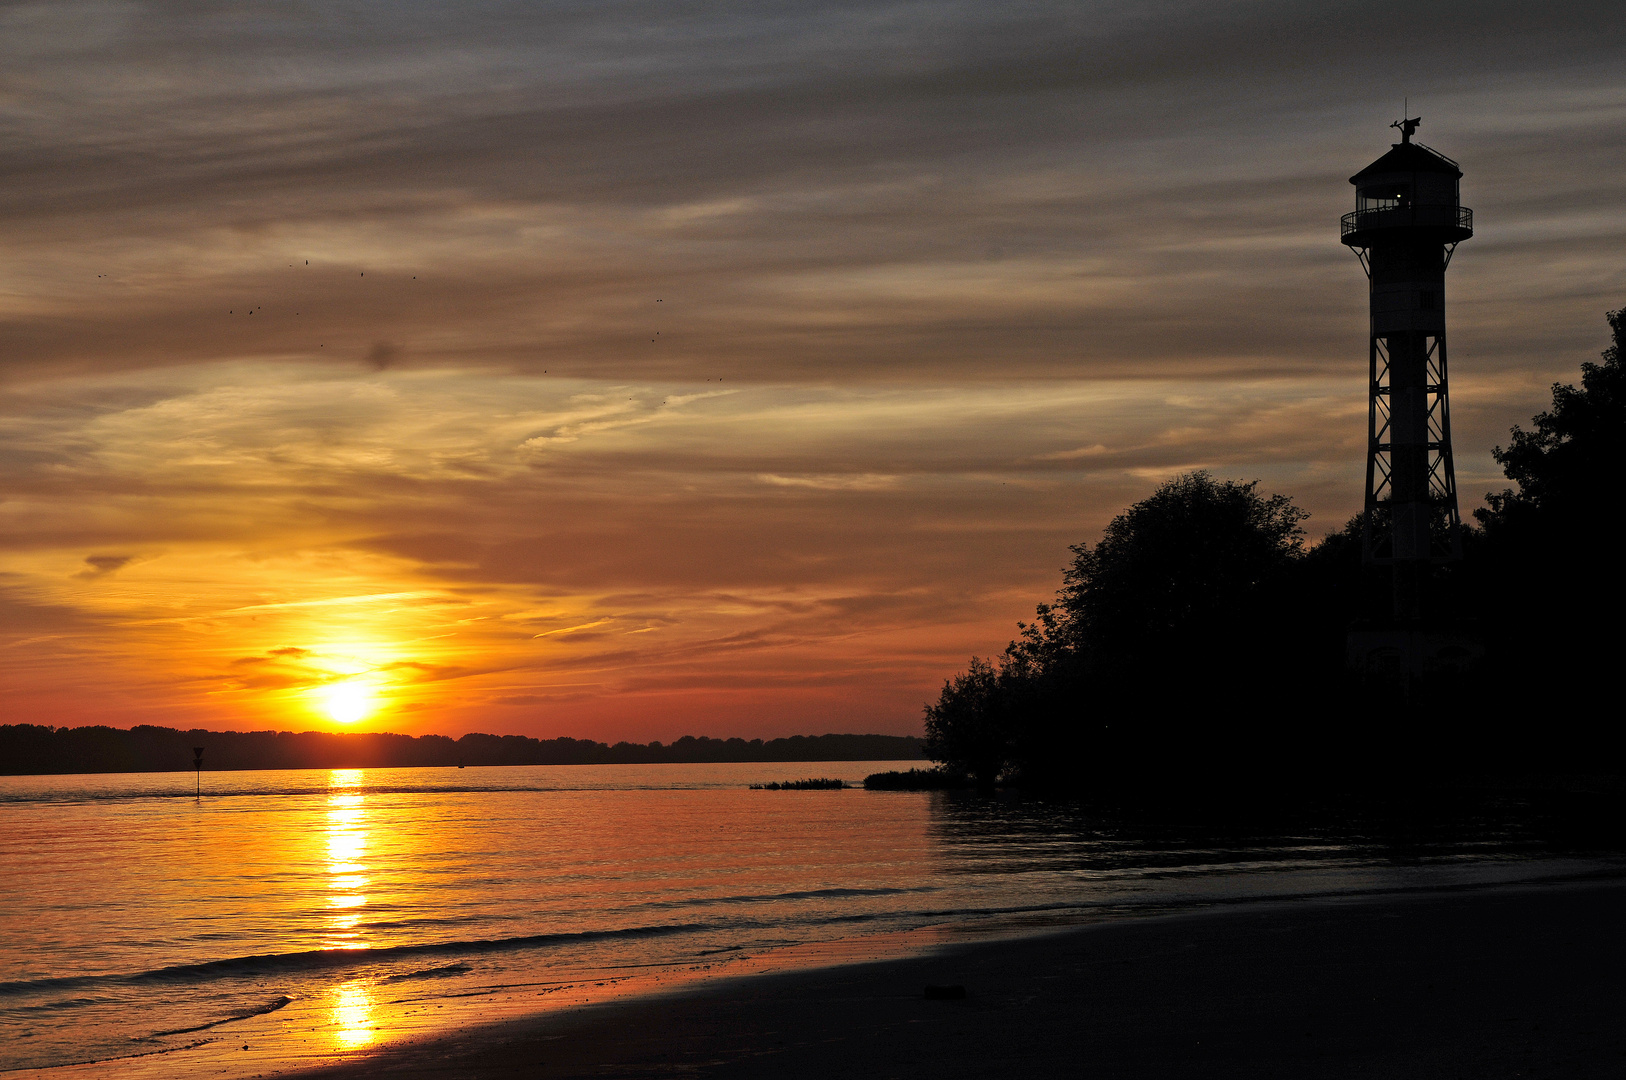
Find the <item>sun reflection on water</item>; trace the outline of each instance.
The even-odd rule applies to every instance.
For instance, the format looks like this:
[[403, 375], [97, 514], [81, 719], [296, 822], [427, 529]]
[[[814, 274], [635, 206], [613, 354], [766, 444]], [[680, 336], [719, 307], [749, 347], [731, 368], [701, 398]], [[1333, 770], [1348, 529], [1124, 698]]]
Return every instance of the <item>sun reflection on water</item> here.
[[367, 984], [358, 979], [335, 987], [333, 991], [332, 1020], [335, 1027], [334, 1042], [342, 1049], [351, 1050], [365, 1047], [374, 1040], [375, 1034], [372, 1024], [373, 1001]]
[[364, 860], [368, 841], [366, 797], [358, 790], [364, 779], [363, 770], [332, 770], [330, 774], [326, 831], [328, 887], [325, 948], [367, 948], [367, 942], [357, 928], [361, 923], [367, 900], [364, 890], [368, 882]]
[[[327, 883], [324, 948], [335, 949], [365, 949], [370, 944], [360, 929], [368, 899], [365, 890], [369, 881], [366, 859], [368, 847], [368, 810], [363, 789], [364, 771], [357, 769], [330, 771], [325, 830]], [[372, 1024], [373, 1000], [368, 982], [353, 979], [332, 988], [331, 1017], [334, 1043], [339, 1050], [355, 1050], [373, 1043], [376, 1035]]]

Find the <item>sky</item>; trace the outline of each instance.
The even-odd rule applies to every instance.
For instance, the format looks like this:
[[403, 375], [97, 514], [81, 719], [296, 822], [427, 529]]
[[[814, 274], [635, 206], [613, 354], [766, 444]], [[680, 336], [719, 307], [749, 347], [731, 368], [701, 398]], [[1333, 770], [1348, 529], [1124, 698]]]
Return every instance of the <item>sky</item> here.
[[1604, 312], [1626, 305], [1626, 31], [1613, 5], [1407, 2], [867, 3], [78, 3], [0, 4], [0, 722], [503, 733], [607, 739], [921, 731], [921, 706], [970, 655], [996, 654], [1058, 582], [1069, 551], [1166, 478], [1198, 467], [1294, 497], [1321, 536], [1360, 508], [1365, 417], [1366, 279], [1337, 229], [1355, 199], [1347, 178], [1386, 150], [1407, 98], [1421, 141], [1461, 161], [1478, 234], [1457, 251], [1448, 279], [1454, 439], [1465, 512], [1505, 484], [1489, 453], [1608, 343]]

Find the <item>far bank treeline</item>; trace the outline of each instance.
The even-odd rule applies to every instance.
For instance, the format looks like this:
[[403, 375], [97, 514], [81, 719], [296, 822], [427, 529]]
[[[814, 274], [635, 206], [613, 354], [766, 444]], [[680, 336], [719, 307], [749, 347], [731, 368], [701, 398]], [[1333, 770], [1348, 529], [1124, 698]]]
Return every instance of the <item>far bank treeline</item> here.
[[1582, 364], [1581, 386], [1554, 385], [1552, 406], [1493, 453], [1516, 488], [1490, 494], [1462, 535], [1463, 559], [1429, 568], [1421, 630], [1471, 642], [1478, 660], [1413, 677], [1363, 673], [1346, 666], [1346, 641], [1352, 628], [1393, 633], [1391, 569], [1362, 563], [1362, 515], [1311, 547], [1305, 543], [1304, 512], [1287, 497], [1197, 471], [1175, 478], [1113, 520], [1097, 543], [1076, 545], [1059, 591], [997, 659], [974, 658], [926, 708], [927, 749], [945, 782], [1007, 783], [1078, 790], [1240, 791], [1275, 787], [1527, 772], [1621, 773], [1624, 767], [1619, 685], [1626, 562], [1615, 543], [1626, 464], [1626, 310], [1608, 313], [1614, 341], [1599, 363]]
[[193, 747], [205, 747], [205, 770], [425, 767], [528, 765], [903, 760], [924, 758], [922, 740], [913, 737], [843, 734], [748, 740], [685, 736], [669, 744], [606, 743], [568, 738], [548, 740], [473, 733], [458, 738], [377, 733], [187, 731], [144, 725], [127, 730], [101, 726], [62, 728], [26, 725], [0, 725], [0, 774], [156, 772], [192, 769]]

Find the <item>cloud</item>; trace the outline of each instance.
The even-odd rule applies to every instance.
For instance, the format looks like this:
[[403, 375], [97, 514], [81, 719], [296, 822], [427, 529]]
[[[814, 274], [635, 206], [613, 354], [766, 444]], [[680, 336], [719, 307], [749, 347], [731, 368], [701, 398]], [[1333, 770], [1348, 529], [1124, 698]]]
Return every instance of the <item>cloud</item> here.
[[844, 490], [867, 491], [882, 490], [896, 486], [899, 477], [873, 474], [854, 476], [831, 475], [797, 476], [783, 476], [775, 474], [761, 474], [756, 478], [763, 483], [781, 487], [801, 487], [819, 490]]
[[478, 674], [488, 674], [496, 669], [488, 668], [481, 670], [455, 665], [436, 664], [418, 661], [399, 661], [380, 665], [376, 670], [381, 673], [406, 673], [412, 682], [438, 682], [465, 678]]
[[584, 631], [611, 623], [611, 619], [607, 618], [538, 633], [532, 636], [537, 639], [567, 634], [574, 635], [579, 635]]
[[[786, 9], [719, 8], [702, 18], [635, 3], [612, 14], [474, 6], [454, 17], [415, 13], [396, 29], [266, 17], [221, 26], [155, 13], [95, 37], [96, 48], [66, 54], [19, 45], [18, 85], [51, 85], [54, 94], [21, 115], [0, 180], [0, 232], [31, 270], [0, 326], [13, 374], [226, 359], [480, 366], [611, 380], [985, 379], [1128, 374], [1150, 362], [1197, 377], [1303, 369], [1339, 358], [1361, 326], [1357, 274], [1330, 231], [1349, 194], [1343, 178], [1381, 148], [1395, 84], [1425, 95], [1428, 127], [1470, 165], [1468, 187], [1491, 231], [1479, 238], [1541, 261], [1540, 244], [1560, 238], [1568, 256], [1605, 275], [1622, 228], [1615, 211], [1626, 151], [1618, 81], [1608, 76], [1620, 34], [1592, 4], [1547, 5], [1538, 18], [1516, 5], [1195, 5], [860, 6], [809, 3]], [[1505, 363], [1557, 360], [1552, 330], [1596, 306], [1597, 288], [1483, 338]], [[80, 17], [29, 15], [17, 40], [70, 40]], [[663, 30], [631, 40], [617, 30], [628, 18]], [[1390, 16], [1410, 27], [1403, 41], [1383, 29]]]
[[134, 556], [124, 555], [92, 555], [85, 558], [86, 569], [74, 575], [75, 578], [86, 580], [95, 580], [115, 573], [134, 561]]
[[385, 341], [377, 341], [367, 350], [366, 361], [376, 371], [386, 370], [394, 364], [400, 355], [401, 351], [397, 346]]
[[1099, 457], [1110, 453], [1109, 448], [1101, 443], [1095, 443], [1087, 446], [1036, 455], [1035, 460], [1040, 461], [1073, 461], [1078, 459]]

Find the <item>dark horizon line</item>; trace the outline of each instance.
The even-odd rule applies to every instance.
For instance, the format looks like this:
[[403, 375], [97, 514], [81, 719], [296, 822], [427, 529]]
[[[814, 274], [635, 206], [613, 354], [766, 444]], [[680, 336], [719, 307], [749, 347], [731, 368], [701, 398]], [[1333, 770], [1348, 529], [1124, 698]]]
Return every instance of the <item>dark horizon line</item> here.
[[562, 736], [550, 740], [472, 732], [457, 738], [435, 734], [416, 736], [387, 732], [259, 731], [243, 732], [136, 725], [126, 730], [98, 724], [76, 728], [26, 724], [0, 726], [0, 775], [56, 775], [85, 773], [186, 771], [194, 766], [193, 747], [204, 746], [203, 769], [213, 772], [276, 769], [450, 767], [463, 766], [905, 760], [925, 760], [923, 737], [870, 734], [795, 735], [767, 740], [686, 735], [668, 744], [655, 739], [646, 744], [621, 741], [614, 744]]

